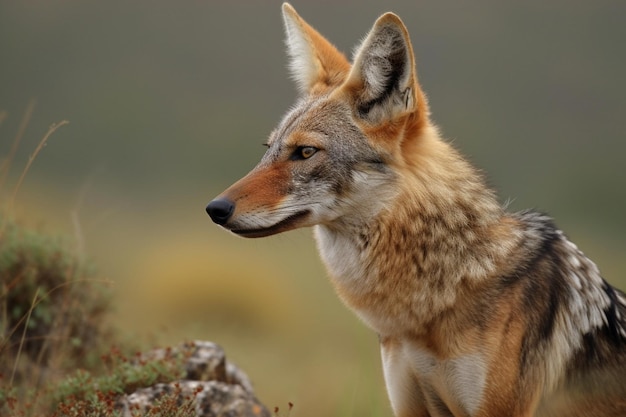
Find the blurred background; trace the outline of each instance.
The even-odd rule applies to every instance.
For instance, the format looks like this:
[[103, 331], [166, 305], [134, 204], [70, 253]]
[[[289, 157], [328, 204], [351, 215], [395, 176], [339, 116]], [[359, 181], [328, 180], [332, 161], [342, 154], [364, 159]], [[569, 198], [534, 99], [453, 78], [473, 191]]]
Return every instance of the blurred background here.
[[[121, 1], [35, 0], [20, 2], [0, 0], [0, 113], [0, 155], [5, 158], [26, 114], [32, 110], [3, 198], [7, 198], [30, 155], [51, 124], [66, 119], [71, 123], [57, 130], [34, 162], [17, 196], [15, 212], [18, 219], [46, 231], [71, 235], [78, 252], [94, 260], [100, 275], [113, 280], [117, 304], [115, 323], [131, 338], [146, 347], [198, 338], [223, 344], [229, 357], [250, 374], [260, 399], [270, 407], [296, 404], [292, 415], [390, 416], [379, 362], [377, 340], [336, 298], [318, 258], [309, 229], [258, 240], [239, 239], [214, 225], [203, 210], [207, 202], [254, 166], [264, 151], [262, 143], [297, 95], [286, 71], [280, 1]], [[549, 212], [578, 246], [597, 262], [607, 280], [626, 289], [626, 81], [626, 1], [528, 1], [524, 2], [427, 0], [419, 1], [293, 1], [300, 14], [348, 55], [382, 12], [395, 10], [408, 26], [417, 58], [419, 78], [430, 99], [433, 116], [447, 138], [483, 170], [512, 210], [533, 207]]]

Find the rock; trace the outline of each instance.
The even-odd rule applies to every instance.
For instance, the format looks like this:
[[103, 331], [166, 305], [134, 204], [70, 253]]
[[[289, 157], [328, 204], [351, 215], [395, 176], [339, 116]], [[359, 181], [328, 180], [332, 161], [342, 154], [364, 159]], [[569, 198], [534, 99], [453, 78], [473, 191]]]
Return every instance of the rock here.
[[167, 410], [174, 408], [176, 415], [203, 417], [271, 417], [270, 411], [258, 401], [254, 394], [251, 382], [246, 374], [232, 363], [228, 362], [221, 347], [214, 343], [203, 341], [193, 341], [172, 349], [158, 349], [141, 356], [138, 360], [163, 359], [173, 355], [182, 354], [185, 359], [185, 376], [183, 380], [162, 383], [139, 389], [118, 399], [118, 406], [124, 417], [147, 414], [148, 410], [156, 408]]

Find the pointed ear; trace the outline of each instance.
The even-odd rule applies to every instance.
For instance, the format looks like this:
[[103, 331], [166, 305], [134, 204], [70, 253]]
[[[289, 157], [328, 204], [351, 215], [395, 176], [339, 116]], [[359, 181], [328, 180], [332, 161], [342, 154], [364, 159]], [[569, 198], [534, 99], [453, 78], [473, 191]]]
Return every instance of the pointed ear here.
[[419, 88], [416, 78], [414, 57], [408, 31], [398, 16], [392, 13], [386, 13], [377, 20], [369, 33], [356, 52], [351, 72], [345, 86], [352, 95], [357, 115], [373, 123], [378, 123], [420, 110], [427, 113], [426, 104], [423, 94]]
[[327, 40], [301, 18], [290, 4], [284, 3], [282, 7], [288, 53], [290, 60], [289, 65], [292, 75], [295, 80], [299, 90], [303, 94], [313, 94], [324, 91], [339, 85], [344, 81], [350, 69], [350, 65], [347, 59]]

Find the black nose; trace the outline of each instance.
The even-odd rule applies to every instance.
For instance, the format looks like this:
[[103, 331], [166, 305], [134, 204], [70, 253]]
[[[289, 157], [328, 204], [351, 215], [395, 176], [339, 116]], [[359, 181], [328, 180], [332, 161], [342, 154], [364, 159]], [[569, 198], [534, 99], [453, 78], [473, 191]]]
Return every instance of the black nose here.
[[206, 211], [211, 218], [214, 222], [220, 225], [224, 225], [228, 220], [231, 216], [233, 212], [235, 207], [234, 203], [227, 199], [222, 198], [218, 198], [210, 202], [206, 207]]

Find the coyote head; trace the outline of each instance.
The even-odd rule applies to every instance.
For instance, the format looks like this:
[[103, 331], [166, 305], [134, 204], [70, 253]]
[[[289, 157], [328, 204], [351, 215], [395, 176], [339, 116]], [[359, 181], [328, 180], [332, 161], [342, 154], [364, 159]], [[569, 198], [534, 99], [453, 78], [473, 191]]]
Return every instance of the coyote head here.
[[262, 237], [297, 228], [321, 224], [330, 227], [358, 224], [372, 218], [394, 195], [394, 183], [404, 166], [415, 163], [415, 158], [408, 160], [402, 156], [419, 146], [420, 138], [431, 127], [426, 99], [418, 85], [412, 48], [407, 30], [396, 14], [388, 13], [380, 17], [357, 50], [352, 65], [334, 46], [303, 20], [289, 4], [283, 4], [283, 13], [291, 72], [300, 92], [300, 98], [270, 135], [265, 155], [253, 170], [208, 204], [206, 210], [214, 222], [241, 236]]

